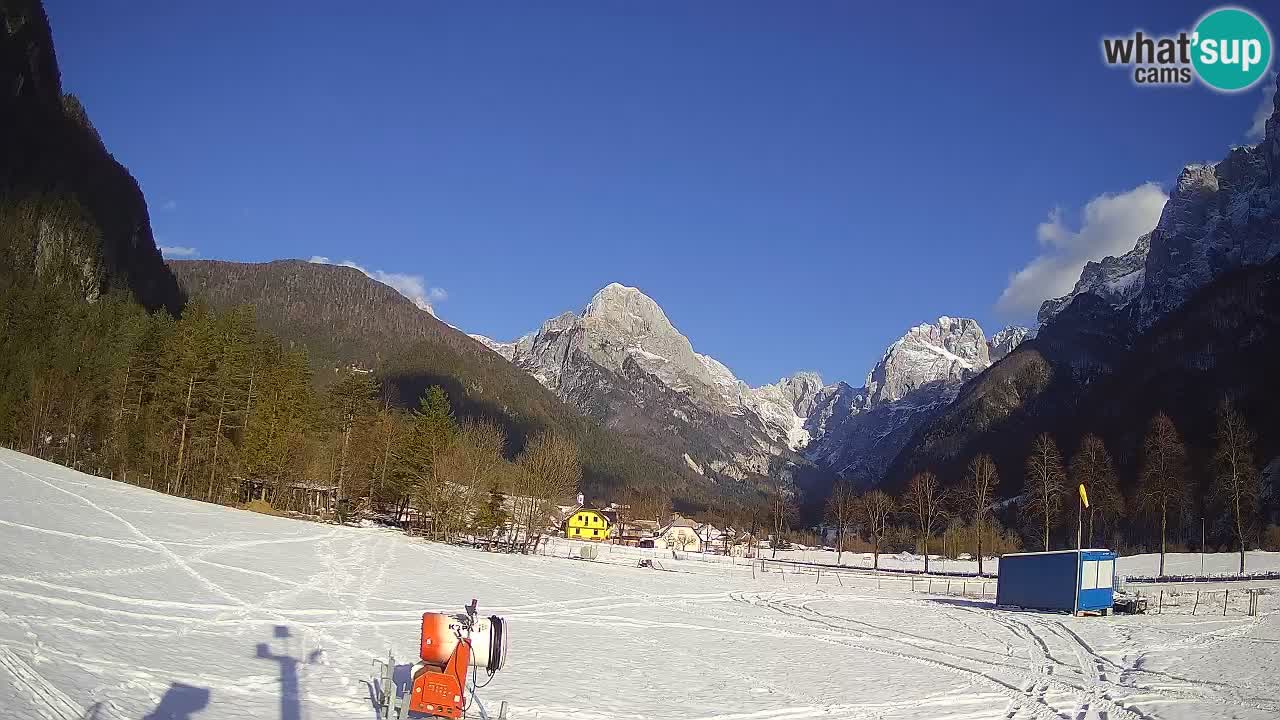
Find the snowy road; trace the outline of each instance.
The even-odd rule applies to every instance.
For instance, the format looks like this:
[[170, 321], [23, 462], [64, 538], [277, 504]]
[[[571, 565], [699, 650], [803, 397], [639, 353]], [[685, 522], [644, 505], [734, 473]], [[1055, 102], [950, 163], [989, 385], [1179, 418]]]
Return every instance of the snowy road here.
[[1103, 619], [995, 611], [987, 601], [913, 593], [867, 576], [753, 575], [748, 567], [705, 562], [664, 562], [667, 572], [642, 569], [619, 556], [610, 563], [496, 555], [422, 542], [386, 530], [336, 527], [262, 516], [160, 495], [0, 450], [0, 712], [0, 718], [60, 720], [276, 718], [283, 720], [350, 720], [373, 717], [366, 684], [373, 661], [391, 649], [407, 660], [416, 648], [418, 618], [425, 609], [453, 609], [476, 596], [483, 611], [506, 615], [513, 633], [509, 665], [480, 695], [491, 709], [505, 699], [514, 718], [695, 718], [707, 720], [802, 720], [806, 718], [1064, 718], [1069, 720], [1280, 716], [1280, 596], [1265, 598], [1260, 618], [1182, 613]]

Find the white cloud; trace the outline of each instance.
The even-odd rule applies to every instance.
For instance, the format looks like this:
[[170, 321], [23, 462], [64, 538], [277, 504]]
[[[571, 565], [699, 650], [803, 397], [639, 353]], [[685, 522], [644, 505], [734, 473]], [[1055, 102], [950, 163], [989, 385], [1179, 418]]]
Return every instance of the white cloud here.
[[369, 270], [352, 261], [332, 262], [329, 257], [317, 255], [308, 260], [313, 263], [337, 265], [356, 269], [367, 276], [392, 288], [411, 301], [422, 310], [435, 314], [434, 305], [448, 299], [447, 291], [442, 288], [428, 286], [423, 275], [389, 272], [378, 270]]
[[199, 256], [199, 251], [195, 248], [183, 246], [160, 246], [160, 250], [164, 258], [189, 258]]
[[1069, 226], [1060, 207], [1052, 210], [1046, 220], [1036, 228], [1040, 254], [1010, 277], [1009, 283], [996, 303], [997, 310], [1010, 317], [1032, 317], [1044, 300], [1065, 295], [1074, 287], [1086, 262], [1124, 253], [1132, 249], [1139, 237], [1154, 229], [1168, 197], [1156, 183], [1148, 182], [1126, 192], [1100, 195], [1089, 201], [1083, 209], [1081, 225], [1078, 230]]
[[1246, 139], [1251, 142], [1259, 142], [1264, 136], [1266, 123], [1274, 111], [1274, 98], [1276, 90], [1275, 73], [1270, 73], [1262, 84], [1262, 98], [1253, 115], [1250, 128], [1246, 132]]
[[160, 209], [164, 211], [174, 211], [177, 207], [177, 202], [174, 200], [167, 200], [161, 205]]

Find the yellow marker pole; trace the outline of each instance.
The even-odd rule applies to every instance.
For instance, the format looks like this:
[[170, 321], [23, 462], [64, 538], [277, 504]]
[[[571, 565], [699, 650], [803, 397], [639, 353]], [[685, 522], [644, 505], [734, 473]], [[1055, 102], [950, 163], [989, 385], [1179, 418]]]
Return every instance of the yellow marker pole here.
[[1082, 482], [1078, 487], [1079, 500], [1078, 511], [1077, 546], [1078, 551], [1082, 549], [1082, 525], [1083, 509], [1088, 507], [1088, 498], [1085, 486]]

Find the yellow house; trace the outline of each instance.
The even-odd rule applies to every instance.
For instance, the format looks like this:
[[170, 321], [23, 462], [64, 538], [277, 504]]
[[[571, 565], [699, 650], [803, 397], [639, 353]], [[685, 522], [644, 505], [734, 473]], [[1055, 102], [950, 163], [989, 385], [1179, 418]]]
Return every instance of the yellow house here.
[[599, 511], [585, 508], [578, 508], [567, 518], [565, 531], [568, 538], [601, 541], [605, 540], [609, 534], [610, 528], [608, 519]]

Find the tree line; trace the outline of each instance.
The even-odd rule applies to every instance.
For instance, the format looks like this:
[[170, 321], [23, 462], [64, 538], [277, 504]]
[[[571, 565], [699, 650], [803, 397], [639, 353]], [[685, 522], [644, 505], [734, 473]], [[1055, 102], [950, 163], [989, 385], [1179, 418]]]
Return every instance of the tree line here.
[[[958, 482], [945, 485], [929, 470], [914, 474], [899, 497], [876, 488], [860, 494], [844, 480], [835, 486], [826, 504], [826, 516], [835, 529], [838, 550], [864, 540], [870, 544], [876, 568], [883, 544], [901, 545], [905, 536], [912, 537], [916, 552], [924, 553], [927, 572], [931, 548], [937, 549], [937, 534], [952, 532], [964, 539], [982, 574], [984, 556], [1017, 550], [1024, 545], [1039, 550], [1070, 549], [1110, 543], [1114, 548], [1131, 551], [1156, 546], [1160, 555], [1159, 574], [1164, 576], [1171, 538], [1188, 539], [1186, 521], [1199, 509], [1202, 535], [1194, 538], [1202, 548], [1210, 541], [1235, 548], [1239, 554], [1239, 572], [1245, 573], [1247, 548], [1275, 546], [1280, 538], [1280, 527], [1265, 528], [1262, 475], [1254, 451], [1257, 438], [1231, 399], [1223, 399], [1216, 411], [1215, 453], [1202, 474], [1209, 482], [1196, 482], [1183, 439], [1171, 418], [1161, 411], [1151, 419], [1142, 446], [1136, 486], [1130, 497], [1122, 491], [1119, 475], [1104, 441], [1098, 435], [1085, 434], [1075, 453], [1066, 459], [1051, 433], [1038, 434], [1024, 462], [1022, 492], [1011, 502], [999, 501], [1000, 476], [992, 456], [983, 453], [972, 458]], [[1014, 518], [1022, 534], [1004, 530], [999, 517]], [[1076, 497], [1080, 484], [1086, 488], [1088, 506]], [[1127, 544], [1126, 537], [1139, 539], [1140, 547]]]
[[59, 284], [32, 283], [0, 288], [0, 442], [12, 448], [71, 467], [175, 495], [226, 504], [241, 504], [253, 497], [279, 511], [307, 510], [308, 498], [331, 498], [339, 520], [376, 515], [428, 518], [430, 532], [443, 539], [465, 534], [495, 536], [501, 530], [507, 549], [527, 549], [543, 532], [557, 503], [577, 492], [583, 474], [574, 441], [548, 430], [534, 435], [514, 455], [503, 427], [487, 420], [457, 420], [441, 387], [428, 387], [412, 410], [402, 409], [393, 389], [359, 367], [314, 371], [303, 349], [288, 347], [258, 328], [250, 305], [218, 313], [199, 302], [190, 302], [177, 319], [164, 312], [148, 313], [123, 294], [109, 294], [90, 302]]

